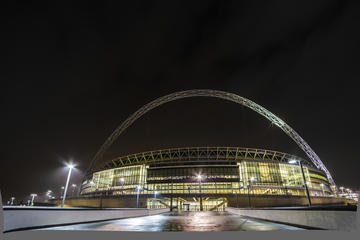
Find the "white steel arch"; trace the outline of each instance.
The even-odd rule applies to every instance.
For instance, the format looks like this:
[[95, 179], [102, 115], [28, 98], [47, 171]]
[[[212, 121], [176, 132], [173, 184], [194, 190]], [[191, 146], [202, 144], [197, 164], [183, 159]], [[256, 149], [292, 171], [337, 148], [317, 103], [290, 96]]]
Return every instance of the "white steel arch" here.
[[294, 140], [297, 144], [306, 154], [315, 166], [325, 172], [330, 183], [335, 186], [335, 183], [330, 173], [318, 156], [301, 136], [281, 119], [263, 107], [250, 100], [235, 94], [222, 91], [206, 89], [196, 89], [192, 90], [189, 90], [177, 92], [158, 98], [151, 102], [143, 106], [120, 124], [106, 140], [92, 160], [87, 172], [89, 173], [95, 165], [97, 161], [101, 158], [106, 151], [121, 134], [124, 131], [134, 122], [143, 115], [153, 109], [163, 104], [179, 99], [193, 97], [213, 97], [223, 99], [237, 103], [249, 108], [268, 119], [273, 124], [282, 129], [288, 136]]

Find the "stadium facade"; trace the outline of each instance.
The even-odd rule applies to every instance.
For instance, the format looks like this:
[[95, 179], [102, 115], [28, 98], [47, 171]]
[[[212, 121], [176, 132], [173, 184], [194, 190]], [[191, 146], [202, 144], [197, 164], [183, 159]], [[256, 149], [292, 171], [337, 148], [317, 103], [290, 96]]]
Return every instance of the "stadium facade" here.
[[[167, 207], [188, 210], [222, 210], [227, 206], [240, 207], [295, 206], [303, 205], [344, 204], [350, 203], [344, 198], [339, 197], [334, 179], [319, 157], [302, 137], [284, 121], [263, 107], [250, 100], [235, 94], [222, 91], [207, 89], [194, 89], [169, 94], [158, 98], [144, 105], [122, 122], [106, 140], [92, 159], [81, 186], [81, 197], [77, 199], [69, 199], [68, 204], [72, 206], [119, 207], [145, 207], [152, 208]], [[157, 107], [172, 101], [192, 97], [211, 97], [229, 101], [241, 105], [250, 109], [269, 120], [272, 124], [278, 127], [293, 140], [306, 155], [308, 160], [284, 153], [268, 150], [231, 147], [200, 147], [159, 150], [133, 154], [113, 159], [99, 167], [97, 163], [103, 158], [104, 154], [124, 131], [143, 115]]]
[[[137, 202], [137, 207], [140, 201], [142, 207], [154, 208], [169, 207], [185, 210], [220, 210], [229, 204], [233, 206], [244, 207], [251, 205], [257, 202], [257, 206], [285, 205], [301, 205], [308, 204], [308, 195], [313, 199], [331, 199], [334, 195], [325, 173], [314, 166], [312, 162], [289, 154], [268, 150], [231, 147], [194, 147], [192, 148], [181, 148], [151, 151], [115, 158], [99, 167], [82, 182], [81, 193], [82, 197], [103, 197], [115, 199], [119, 201]], [[265, 199], [266, 205], [259, 203], [260, 198]]]

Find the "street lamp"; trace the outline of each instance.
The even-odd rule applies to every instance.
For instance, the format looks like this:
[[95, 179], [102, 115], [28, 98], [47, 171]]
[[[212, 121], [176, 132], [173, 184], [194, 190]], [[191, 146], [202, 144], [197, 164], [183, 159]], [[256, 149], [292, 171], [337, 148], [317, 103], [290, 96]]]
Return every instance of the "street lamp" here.
[[153, 208], [157, 207], [156, 206], [156, 199], [158, 192], [159, 191], [154, 191], [154, 195]]
[[72, 184], [72, 189], [73, 187], [72, 193], [72, 197], [74, 197], [74, 193], [77, 186], [76, 184]]
[[201, 189], [202, 177], [200, 174], [199, 174], [197, 177], [197, 178], [199, 182], [199, 187], [200, 201], [200, 211], [203, 211], [202, 195]]
[[124, 195], [124, 185], [125, 181], [124, 178], [120, 178], [119, 180], [121, 184], [122, 195], [123, 193]]
[[32, 196], [31, 202], [31, 206], [35, 205], [34, 204], [34, 198], [38, 195], [36, 194], [30, 194], [31, 198]]
[[312, 205], [310, 196], [306, 181], [304, 172], [302, 162], [301, 160], [291, 159], [293, 160], [289, 160], [288, 163], [293, 164], [299, 164], [301, 171], [304, 184], [306, 195], [308, 199], [308, 204], [310, 208]]
[[324, 185], [322, 182], [320, 185], [322, 189], [323, 196], [325, 196]]
[[66, 199], [66, 195], [68, 187], [68, 185], [69, 183], [72, 170], [74, 167], [74, 165], [70, 164], [66, 166], [70, 169], [69, 170], [66, 183], [63, 197], [61, 207], [64, 207], [65, 199]]
[[140, 188], [142, 187], [138, 185], [136, 189], [137, 189], [137, 197], [136, 208], [138, 208], [139, 197], [139, 193], [142, 188]]
[[248, 187], [247, 185], [248, 193], [248, 204], [251, 209], [250, 193], [251, 188], [252, 184], [256, 181], [255, 177], [251, 177], [250, 180]]
[[10, 205], [13, 205], [14, 199], [15, 201], [15, 197], [11, 197], [10, 200], [11, 200]]
[[239, 193], [234, 192], [232, 193], [236, 195], [237, 207], [238, 209], [239, 207], [238, 194]]
[[63, 197], [65, 187], [63, 186], [61, 186], [61, 190], [60, 199], [64, 198]]

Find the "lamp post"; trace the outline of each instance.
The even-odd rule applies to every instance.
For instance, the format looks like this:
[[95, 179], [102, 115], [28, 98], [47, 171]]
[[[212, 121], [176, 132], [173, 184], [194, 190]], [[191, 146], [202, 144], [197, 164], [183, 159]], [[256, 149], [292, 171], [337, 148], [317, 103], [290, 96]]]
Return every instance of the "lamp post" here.
[[32, 196], [31, 202], [31, 206], [35, 205], [34, 204], [34, 198], [38, 195], [36, 194], [30, 194], [31, 198]]
[[123, 195], [124, 193], [124, 182], [125, 182], [124, 178], [120, 178], [119, 180], [121, 185], [121, 191]]
[[320, 185], [322, 189], [323, 196], [325, 196], [324, 185], [322, 182]]
[[170, 205], [170, 210], [172, 213], [173, 209], [173, 176], [171, 176], [171, 190]]
[[137, 188], [137, 195], [136, 208], [138, 208], [139, 197], [139, 193], [142, 188], [140, 187], [142, 186], [137, 186], [136, 190]]
[[13, 205], [14, 203], [15, 197], [11, 197], [10, 200], [11, 200], [10, 205]]
[[238, 194], [239, 193], [234, 192], [232, 193], [236, 195], [237, 207], [238, 209], [239, 207]]
[[76, 184], [72, 184], [72, 189], [73, 187], [72, 192], [72, 197], [74, 197], [74, 193], [77, 186]]
[[156, 191], [154, 191], [154, 207], [153, 208], [157, 207], [156, 206], [156, 199], [158, 192]]
[[251, 207], [250, 194], [250, 190], [251, 186], [253, 183], [254, 181], [255, 183], [255, 177], [251, 177], [250, 180], [248, 187], [247, 185], [248, 191], [248, 203], [250, 209]]
[[61, 207], [64, 207], [65, 199], [66, 199], [66, 195], [68, 187], [68, 185], [69, 183], [72, 170], [75, 167], [71, 164], [70, 164], [66, 166], [70, 169], [69, 170], [66, 183], [63, 197]]
[[296, 160], [292, 159], [294, 160], [289, 160], [289, 163], [292, 164], [299, 164], [301, 171], [304, 184], [306, 195], [308, 200], [308, 204], [310, 208], [312, 205], [309, 191], [307, 185], [305, 176], [303, 168], [302, 161], [298, 160]]
[[202, 180], [202, 176], [199, 174], [197, 177], [197, 178], [199, 182], [199, 187], [200, 201], [200, 211], [203, 211], [203, 206], [202, 197], [201, 186]]
[[63, 186], [62, 185], [61, 190], [60, 199], [64, 198], [63, 197], [65, 187]]

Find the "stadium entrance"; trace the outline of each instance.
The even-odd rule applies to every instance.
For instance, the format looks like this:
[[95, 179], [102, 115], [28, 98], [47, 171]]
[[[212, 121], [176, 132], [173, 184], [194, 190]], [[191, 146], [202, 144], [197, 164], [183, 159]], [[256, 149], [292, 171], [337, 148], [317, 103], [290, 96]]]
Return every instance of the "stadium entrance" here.
[[200, 197], [186, 198], [186, 199], [179, 197], [173, 197], [173, 203], [171, 204], [171, 198], [149, 198], [147, 201], [147, 209], [154, 209], [167, 207], [170, 208], [172, 207], [173, 211], [221, 211], [225, 211], [227, 204], [227, 198], [216, 198], [204, 197], [201, 199]]

